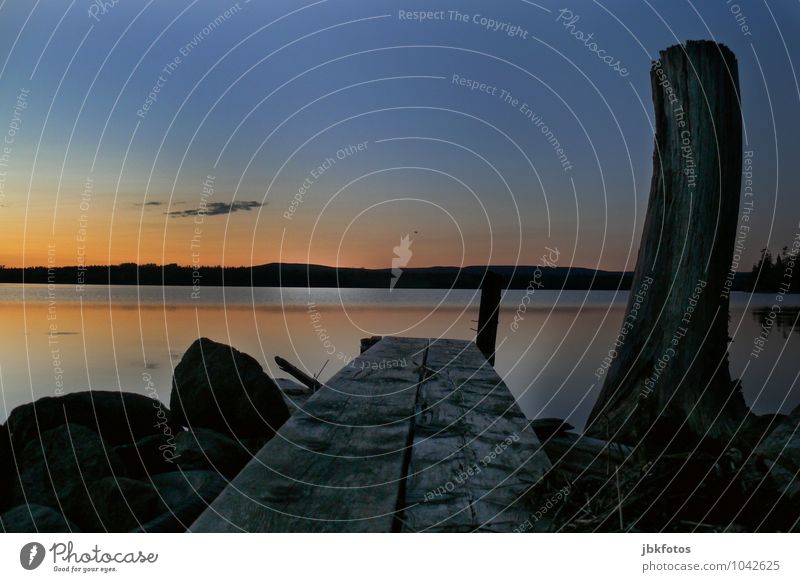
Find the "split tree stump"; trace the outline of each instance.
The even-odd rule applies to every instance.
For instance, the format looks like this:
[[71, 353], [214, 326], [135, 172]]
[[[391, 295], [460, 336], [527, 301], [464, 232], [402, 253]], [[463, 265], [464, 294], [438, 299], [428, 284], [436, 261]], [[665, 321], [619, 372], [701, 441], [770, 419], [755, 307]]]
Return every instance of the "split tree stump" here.
[[725, 443], [747, 412], [738, 384], [730, 379], [727, 353], [729, 300], [722, 287], [731, 265], [738, 214], [742, 155], [742, 132], [737, 61], [728, 47], [709, 41], [692, 41], [663, 50], [650, 71], [656, 122], [651, 189], [637, 265], [622, 329], [615, 344], [616, 356], [606, 373], [604, 385], [587, 424], [587, 433], [600, 439], [631, 443], [651, 443], [662, 449], [694, 447], [702, 439]]

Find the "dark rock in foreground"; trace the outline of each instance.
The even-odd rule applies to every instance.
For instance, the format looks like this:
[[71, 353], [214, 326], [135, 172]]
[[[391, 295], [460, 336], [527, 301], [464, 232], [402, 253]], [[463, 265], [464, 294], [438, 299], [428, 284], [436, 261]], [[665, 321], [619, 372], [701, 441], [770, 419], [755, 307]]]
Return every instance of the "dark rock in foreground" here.
[[763, 531], [800, 531], [800, 406], [788, 416], [776, 415], [771, 428], [742, 468], [742, 482], [747, 495], [742, 511], [749, 519], [752, 525], [751, 529]]
[[[186, 380], [171, 396], [176, 402], [182, 395], [187, 401], [188, 416], [181, 416], [194, 430], [172, 432], [165, 407], [153, 399], [136, 394], [116, 392], [79, 392], [55, 398], [47, 397], [13, 410], [6, 425], [0, 425], [0, 529], [16, 532], [119, 532], [134, 531], [183, 532], [264, 444], [289, 415], [281, 394], [254, 359], [221, 344], [202, 340], [202, 349], [211, 382], [201, 382], [207, 372], [202, 360], [196, 369], [201, 342], [194, 342], [175, 375]], [[205, 425], [224, 426], [223, 431], [209, 429]]]
[[274, 380], [281, 392], [285, 403], [291, 415], [304, 408], [305, 404], [314, 393], [311, 389], [291, 379], [285, 378], [275, 378]]
[[82, 486], [74, 486], [67, 491], [62, 506], [65, 515], [87, 532], [125, 532], [133, 530], [154, 517], [164, 512], [166, 508], [157, 491], [151, 484], [123, 477], [106, 477]]
[[160, 474], [153, 477], [153, 483], [169, 510], [141, 525], [138, 531], [157, 533], [178, 532], [186, 531], [197, 518], [224, 489], [228, 481], [217, 473], [213, 471], [186, 471]]
[[182, 471], [214, 471], [226, 477], [234, 477], [252, 457], [251, 453], [246, 449], [244, 443], [240, 444], [225, 435], [206, 429], [196, 428], [192, 431], [181, 431], [176, 438], [176, 457], [175, 461]]
[[17, 458], [19, 469], [18, 480], [14, 479], [12, 498], [13, 502], [18, 505], [33, 503], [56, 508], [72, 494], [85, 486], [108, 476], [124, 474], [124, 468], [120, 460], [98, 434], [84, 426], [69, 423], [43, 432], [40, 438], [33, 438]]
[[163, 427], [158, 425], [166, 421], [167, 412], [162, 404], [152, 398], [138, 394], [115, 391], [85, 391], [54, 397], [40, 398], [34, 402], [17, 407], [11, 413], [7, 421], [7, 426], [11, 434], [11, 439], [15, 451], [20, 451], [41, 432], [69, 423], [86, 427], [100, 435], [105, 442], [113, 446], [133, 442], [150, 435], [163, 433]]
[[16, 472], [14, 457], [11, 449], [8, 431], [6, 425], [0, 425], [0, 513], [10, 507], [10, 501], [12, 490], [12, 485]]
[[201, 427], [242, 438], [261, 436], [272, 436], [290, 416], [280, 391], [273, 380], [268, 377], [255, 359], [229, 346], [201, 337], [191, 345], [175, 369], [170, 400], [173, 423], [193, 429]]
[[562, 419], [554, 418], [537, 418], [529, 424], [541, 441], [547, 441], [550, 437], [558, 436], [573, 430], [576, 428]]
[[209, 502], [215, 498], [217, 493], [229, 482], [214, 471], [201, 471], [191, 471], [164, 473], [153, 477], [152, 482], [162, 497], [165, 504], [173, 511], [188, 501], [197, 499]]
[[757, 448], [755, 452], [755, 456], [775, 461], [795, 473], [800, 472], [800, 407], [796, 407], [788, 417], [777, 418], [773, 429]]
[[158, 434], [146, 437], [134, 443], [115, 446], [113, 450], [124, 463], [128, 476], [146, 480], [149, 475], [173, 471], [177, 468], [175, 457], [176, 440], [175, 436]]
[[60, 513], [52, 508], [36, 504], [17, 506], [0, 515], [0, 530], [6, 533], [28, 533], [32, 532], [43, 533], [73, 533], [80, 532], [79, 528], [68, 520]]

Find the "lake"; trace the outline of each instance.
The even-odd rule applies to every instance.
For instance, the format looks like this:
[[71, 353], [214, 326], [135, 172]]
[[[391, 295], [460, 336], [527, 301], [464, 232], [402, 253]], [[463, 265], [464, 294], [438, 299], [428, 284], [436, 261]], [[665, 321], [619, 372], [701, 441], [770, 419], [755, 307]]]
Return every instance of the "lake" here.
[[[285, 376], [273, 363], [277, 354], [325, 380], [358, 354], [360, 338], [375, 335], [395, 335], [473, 339], [480, 293], [470, 290], [420, 290], [265, 288], [203, 288], [194, 298], [190, 287], [87, 286], [79, 294], [74, 286], [0, 285], [0, 320], [4, 325], [0, 355], [1, 421], [14, 407], [41, 397], [88, 389], [125, 391], [152, 394], [149, 383], [154, 383], [158, 397], [168, 405], [172, 370], [189, 344], [200, 335], [232, 345], [258, 359], [271, 376]], [[525, 291], [509, 291], [504, 295], [500, 318], [496, 367], [528, 417], [561, 417], [582, 428], [601, 386], [594, 375], [619, 332], [628, 292], [539, 290], [526, 298], [524, 311], [520, 309]], [[741, 375], [746, 399], [755, 412], [788, 411], [800, 404], [797, 312], [800, 307], [800, 296], [785, 296], [764, 350], [756, 359], [749, 354], [775, 299], [773, 295], [732, 294], [730, 355], [733, 378]]]

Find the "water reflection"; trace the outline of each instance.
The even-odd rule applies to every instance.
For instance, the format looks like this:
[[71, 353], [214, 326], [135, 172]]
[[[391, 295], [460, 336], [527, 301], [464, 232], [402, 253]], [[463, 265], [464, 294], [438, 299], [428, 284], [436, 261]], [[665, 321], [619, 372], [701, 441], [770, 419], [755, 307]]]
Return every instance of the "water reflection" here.
[[[49, 305], [45, 286], [0, 286], [0, 319], [4, 326], [0, 351], [0, 423], [15, 406], [57, 393], [62, 382], [64, 392], [92, 389], [145, 392], [144, 373], [155, 386], [158, 397], [168, 403], [173, 369], [185, 349], [199, 336], [227, 343], [254, 356], [271, 375], [281, 376], [272, 359], [279, 354], [313, 375], [325, 368], [320, 378], [325, 381], [358, 354], [360, 339], [372, 335], [401, 334], [407, 336], [473, 339], [478, 300], [474, 291], [400, 290], [329, 289], [203, 288], [203, 302], [192, 302], [188, 288], [87, 287], [85, 295], [76, 298], [73, 287], [59, 288], [55, 305]], [[523, 292], [507, 292], [501, 307], [496, 368], [529, 418], [558, 417], [582, 427], [600, 388], [594, 373], [618, 334], [623, 317], [627, 293], [572, 291], [539, 291], [516, 326], [512, 326]], [[800, 365], [795, 346], [800, 296], [786, 296], [775, 319], [777, 328], [758, 359], [750, 357], [754, 338], [758, 337], [775, 296], [732, 295], [730, 360], [732, 376], [741, 379], [747, 403], [758, 413], [791, 410], [800, 400], [793, 387]]]
[[754, 320], [758, 322], [760, 326], [765, 327], [772, 326], [782, 334], [783, 338], [787, 338], [791, 332], [800, 333], [800, 308], [792, 306], [784, 307], [779, 310], [774, 310], [771, 308], [760, 308], [753, 310], [752, 315]]

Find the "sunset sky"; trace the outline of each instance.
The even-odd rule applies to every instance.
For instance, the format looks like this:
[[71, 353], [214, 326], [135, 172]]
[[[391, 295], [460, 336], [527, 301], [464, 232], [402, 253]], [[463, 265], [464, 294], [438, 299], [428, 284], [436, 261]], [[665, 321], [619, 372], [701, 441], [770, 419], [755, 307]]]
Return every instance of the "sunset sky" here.
[[[790, 2], [576, 1], [569, 4], [574, 25], [629, 72], [626, 76], [605, 63], [565, 26], [564, 4], [510, 0], [502, 2], [274, 1], [119, 2], [101, 10], [92, 2], [9, 0], [0, 7], [0, 128], [5, 143], [0, 158], [0, 263], [6, 266], [119, 262], [246, 265], [279, 261], [387, 268], [402, 235], [411, 235], [412, 265], [537, 264], [546, 247], [559, 248], [563, 265], [633, 270], [651, 175], [653, 130], [649, 67], [658, 50], [687, 39], [712, 38], [729, 45], [738, 57], [745, 119], [745, 150], [752, 150], [755, 209], [745, 262], [748, 267], [761, 247], [790, 244], [800, 220], [799, 90], [793, 71], [800, 55], [798, 4]], [[423, 23], [401, 15], [417, 10], [445, 11]]]

